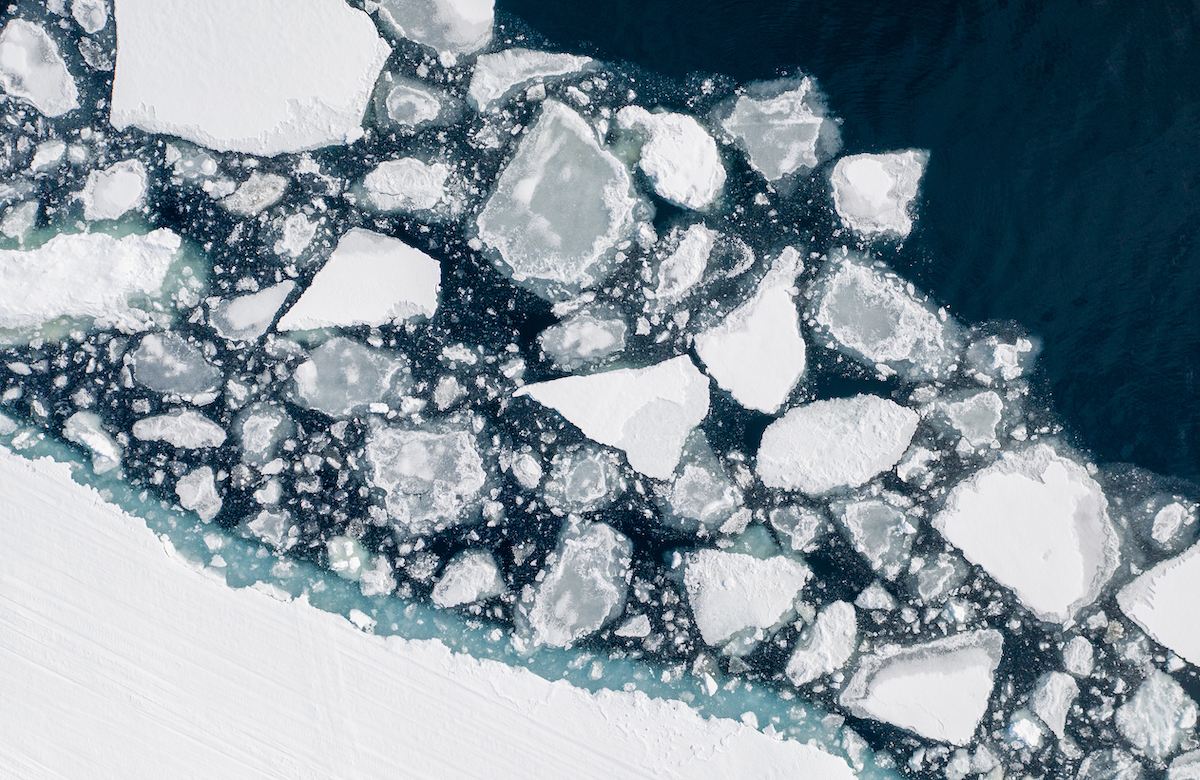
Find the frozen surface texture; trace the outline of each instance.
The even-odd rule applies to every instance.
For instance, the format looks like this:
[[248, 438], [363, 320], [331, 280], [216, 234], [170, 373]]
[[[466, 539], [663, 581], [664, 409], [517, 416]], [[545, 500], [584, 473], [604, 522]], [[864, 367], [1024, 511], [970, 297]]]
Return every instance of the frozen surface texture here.
[[685, 555], [684, 583], [689, 603], [704, 641], [711, 646], [722, 646], [736, 637], [757, 631], [760, 640], [762, 631], [775, 627], [792, 612], [795, 601], [810, 576], [809, 568], [799, 561], [783, 555], [762, 559], [750, 555], [716, 550], [699, 550]]
[[1145, 752], [1150, 758], [1161, 761], [1172, 754], [1197, 723], [1197, 705], [1184, 691], [1181, 685], [1168, 675], [1158, 670], [1152, 672], [1128, 701], [1117, 710], [1115, 719], [1118, 730], [1134, 746]]
[[0, 88], [12, 97], [26, 101], [48, 117], [58, 117], [79, 107], [77, 87], [55, 43], [40, 26], [21, 19], [11, 19], [0, 33]]
[[399, 35], [436, 50], [445, 64], [453, 65], [459, 55], [473, 53], [485, 47], [491, 41], [494, 18], [494, 0], [377, 0], [379, 17]]
[[641, 149], [638, 165], [652, 183], [658, 196], [679, 206], [692, 209], [703, 209], [712, 203], [724, 185], [726, 173], [715, 141], [697, 120], [685, 114], [666, 112], [650, 112], [638, 106], [628, 106], [618, 111], [617, 118], [621, 127], [637, 129], [648, 137]]
[[892, 234], [904, 238], [912, 229], [911, 206], [916, 197], [918, 188], [929, 153], [918, 150], [908, 150], [903, 152], [880, 154], [859, 154], [840, 159], [834, 167], [831, 176], [835, 208], [843, 223], [859, 234], [868, 237], [880, 234]]
[[141, 419], [133, 424], [132, 431], [136, 438], [147, 441], [164, 441], [179, 449], [197, 449], [221, 446], [226, 438], [226, 433], [221, 427], [197, 411], [189, 409], [179, 409], [169, 413]]
[[835, 154], [840, 146], [840, 133], [836, 124], [827, 114], [824, 103], [813, 80], [807, 77], [756, 84], [738, 97], [732, 106], [718, 122], [727, 137], [743, 149], [752, 167], [769, 181], [775, 182], [793, 174], [805, 174]]
[[1168, 647], [1192, 664], [1200, 664], [1200, 622], [1195, 619], [1196, 593], [1200, 592], [1200, 542], [1177, 557], [1164, 561], [1143, 574], [1119, 592], [1118, 603], [1122, 611], [1137, 623], [1159, 642]]
[[484, 112], [497, 108], [527, 85], [572, 75], [591, 67], [594, 62], [591, 58], [522, 48], [513, 48], [494, 53], [482, 55], [477, 59], [468, 90], [467, 98], [472, 107], [479, 111]]
[[373, 205], [380, 210], [391, 211], [408, 211], [433, 209], [443, 198], [447, 179], [450, 174], [450, 168], [441, 162], [428, 164], [414, 158], [402, 158], [381, 163], [364, 178], [364, 186]]
[[807, 636], [801, 638], [787, 664], [785, 672], [794, 685], [800, 686], [837, 671], [845, 665], [857, 648], [858, 642], [857, 616], [854, 606], [844, 601], [837, 601], [824, 608], [817, 616], [815, 622], [807, 631]]
[[294, 374], [296, 397], [301, 404], [335, 418], [344, 417], [367, 411], [372, 404], [396, 402], [398, 393], [410, 389], [409, 362], [402, 354], [369, 347], [344, 337], [334, 337], [312, 351], [308, 360], [297, 367]]
[[137, 160], [126, 160], [114, 164], [102, 170], [93, 171], [89, 176], [83, 192], [84, 216], [87, 221], [116, 219], [142, 204], [147, 190], [147, 172], [143, 163]]
[[472, 550], [468, 549], [456, 554], [447, 564], [441, 576], [432, 591], [431, 598], [434, 604], [443, 608], [448, 608], [476, 602], [499, 595], [504, 592], [505, 586], [498, 567], [491, 553], [486, 550]]
[[212, 325], [222, 337], [234, 341], [254, 341], [266, 332], [281, 307], [295, 287], [295, 283], [289, 280], [254, 293], [224, 299], [213, 307], [210, 319]]
[[118, 45], [110, 122], [120, 130], [133, 125], [149, 132], [174, 135], [213, 149], [269, 156], [346, 143], [362, 136], [362, 119], [377, 77], [390, 50], [367, 15], [340, 0], [117, 0], [115, 5]]

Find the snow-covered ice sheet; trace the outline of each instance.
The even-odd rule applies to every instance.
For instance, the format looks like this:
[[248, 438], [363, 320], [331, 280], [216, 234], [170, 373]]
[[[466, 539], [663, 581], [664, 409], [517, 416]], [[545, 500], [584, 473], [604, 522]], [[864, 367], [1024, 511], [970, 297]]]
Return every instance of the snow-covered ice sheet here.
[[1200, 664], [1200, 622], [1196, 618], [1196, 594], [1200, 592], [1200, 542], [1180, 555], [1162, 562], [1140, 576], [1118, 593], [1118, 603], [1122, 611], [1162, 644], [1193, 664]]

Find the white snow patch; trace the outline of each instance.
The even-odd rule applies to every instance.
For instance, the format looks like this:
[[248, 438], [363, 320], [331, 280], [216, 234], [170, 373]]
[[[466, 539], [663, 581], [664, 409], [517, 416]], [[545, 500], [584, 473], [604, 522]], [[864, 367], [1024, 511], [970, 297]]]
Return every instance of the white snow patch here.
[[880, 154], [859, 154], [840, 159], [833, 168], [831, 180], [836, 211], [845, 225], [861, 235], [868, 236], [887, 233], [905, 237], [912, 229], [910, 206], [915, 198], [928, 156], [927, 152], [919, 150], [908, 150], [903, 152]]
[[580, 72], [594, 64], [592, 58], [520, 48], [513, 48], [494, 53], [481, 55], [476, 61], [467, 94], [468, 100], [477, 111], [484, 112], [497, 108], [503, 102], [532, 82], [540, 83], [548, 79], [559, 78]]
[[144, 164], [137, 160], [124, 160], [102, 170], [92, 171], [89, 175], [83, 192], [84, 218], [89, 221], [117, 219], [129, 211], [140, 206], [145, 198], [147, 187], [147, 172]]
[[414, 158], [403, 158], [381, 163], [365, 177], [363, 184], [373, 205], [382, 211], [397, 211], [426, 210], [434, 208], [443, 198], [446, 182], [451, 169], [443, 163], [426, 163]]
[[223, 338], [234, 341], [253, 341], [266, 332], [279, 309], [295, 287], [295, 282], [289, 280], [257, 292], [222, 300], [212, 310], [210, 317], [211, 324]]
[[224, 443], [226, 436], [225, 430], [200, 413], [190, 409], [179, 409], [169, 413], [141, 419], [135, 422], [132, 427], [133, 436], [144, 441], [160, 440], [182, 449], [195, 449], [217, 447]]
[[697, 626], [705, 642], [712, 646], [720, 646], [739, 635], [755, 629], [767, 630], [775, 627], [793, 611], [795, 601], [811, 574], [807, 566], [792, 557], [778, 556], [762, 559], [750, 555], [716, 550], [699, 550], [685, 554], [684, 585]]
[[639, 166], [653, 184], [659, 196], [677, 205], [692, 209], [702, 209], [712, 203], [724, 185], [726, 173], [715, 141], [697, 120], [688, 115], [670, 112], [650, 112], [638, 106], [628, 106], [618, 111], [617, 118], [621, 128], [635, 128], [650, 136], [640, 151]]
[[824, 608], [818, 614], [815, 622], [808, 632], [807, 639], [802, 639], [797, 645], [787, 664], [785, 672], [794, 685], [799, 686], [813, 681], [824, 675], [833, 673], [843, 667], [858, 647], [857, 615], [853, 605], [843, 601], [837, 601]]
[[1179, 555], [1158, 564], [1118, 592], [1118, 603], [1122, 611], [1132, 619], [1157, 641], [1169, 648], [1193, 665], [1200, 665], [1200, 622], [1195, 619], [1196, 593], [1200, 592], [1200, 542]]
[[47, 117], [58, 117], [79, 107], [77, 88], [58, 47], [42, 27], [21, 19], [11, 19], [0, 34], [0, 88], [13, 97], [26, 101]]

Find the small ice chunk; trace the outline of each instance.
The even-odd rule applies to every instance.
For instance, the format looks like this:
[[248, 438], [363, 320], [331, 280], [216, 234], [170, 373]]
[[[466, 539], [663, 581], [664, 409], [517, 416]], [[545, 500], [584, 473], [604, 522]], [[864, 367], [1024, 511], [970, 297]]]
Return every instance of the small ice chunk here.
[[1167, 780], [1200, 780], [1200, 750], [1194, 750], [1176, 757], [1171, 763], [1167, 775]]
[[328, 327], [378, 326], [421, 316], [431, 318], [437, 309], [441, 278], [441, 267], [438, 261], [397, 239], [355, 227], [343, 236], [332, 254], [300, 298], [285, 314], [277, 326], [280, 331], [307, 330]]
[[716, 456], [703, 432], [697, 429], [693, 431], [686, 442], [673, 480], [656, 491], [663, 509], [663, 520], [686, 531], [702, 529], [707, 532], [714, 532], [721, 528], [742, 505], [743, 493], [730, 477]]
[[182, 508], [196, 512], [203, 522], [210, 522], [221, 510], [223, 502], [217, 490], [212, 469], [208, 466], [203, 466], [187, 473], [177, 481], [175, 491]]
[[439, 411], [445, 411], [452, 407], [468, 393], [467, 389], [452, 375], [444, 375], [439, 378], [432, 395], [433, 403]]
[[964, 564], [955, 556], [945, 553], [940, 553], [934, 557], [913, 561], [913, 566], [920, 565], [915, 571], [910, 567], [914, 589], [921, 601], [928, 605], [944, 602], [966, 579], [968, 572]]
[[1066, 719], [1072, 704], [1080, 692], [1078, 685], [1070, 675], [1060, 672], [1048, 672], [1040, 678], [1030, 696], [1030, 706], [1032, 710], [1059, 740], [1064, 739]]
[[116, 5], [115, 20], [119, 33], [110, 122], [119, 131], [132, 125], [148, 132], [174, 135], [214, 150], [239, 152], [267, 157], [351, 142], [362, 136], [362, 120], [375, 83], [390, 50], [367, 15], [341, 0], [290, 0], [285, 13], [275, 6], [234, 0], [122, 0]]
[[1093, 670], [1094, 662], [1092, 645], [1085, 637], [1077, 635], [1067, 642], [1063, 650], [1063, 658], [1064, 668], [1070, 673], [1078, 677], [1084, 678], [1090, 676]]
[[798, 252], [790, 247], [783, 252], [772, 270], [759, 286], [752, 299], [737, 309], [718, 325], [697, 335], [695, 341], [696, 350], [709, 374], [744, 407], [774, 415], [786, 400], [805, 371], [806, 361], [805, 344], [800, 332], [799, 317], [793, 297], [795, 276], [802, 266]]
[[974, 448], [986, 447], [996, 441], [996, 430], [1001, 421], [1004, 405], [999, 395], [993, 391], [988, 390], [971, 394], [958, 400], [943, 400], [936, 403], [936, 407], [960, 434], [965, 442]]
[[467, 549], [455, 554], [447, 564], [440, 578], [433, 587], [431, 599], [437, 607], [450, 608], [482, 601], [505, 593], [505, 584], [493, 556], [487, 550]]
[[388, 126], [396, 126], [408, 132], [412, 132], [427, 125], [447, 123], [462, 111], [456, 99], [419, 81], [391, 73], [384, 73], [375, 90], [375, 110], [378, 123]]
[[913, 228], [910, 207], [915, 198], [929, 153], [918, 149], [893, 153], [852, 155], [838, 160], [830, 175], [836, 211], [844, 224], [860, 235], [869, 237], [880, 234], [894, 234], [905, 238]]
[[39, 209], [39, 202], [34, 200], [17, 204], [10, 208], [5, 214], [3, 219], [0, 223], [0, 232], [9, 238], [16, 239], [19, 244], [23, 244], [35, 226]]
[[1075, 780], [1143, 780], [1142, 765], [1128, 753], [1120, 749], [1112, 748], [1099, 750], [1090, 753], [1081, 763]]
[[1197, 723], [1197, 706], [1176, 680], [1161, 671], [1154, 670], [1127, 702], [1117, 709], [1115, 720], [1118, 731], [1135, 747], [1141, 750], [1150, 758], [1157, 761], [1164, 761], [1175, 751]]
[[135, 422], [132, 427], [132, 432], [135, 437], [144, 441], [165, 441], [175, 447], [182, 449], [194, 449], [219, 447], [226, 441], [225, 430], [195, 410], [187, 409], [178, 409], [169, 413], [141, 419]]
[[467, 94], [468, 101], [477, 111], [486, 112], [496, 108], [531, 83], [559, 78], [578, 73], [592, 66], [594, 62], [591, 58], [522, 48], [512, 48], [495, 53], [482, 55], [477, 58]]
[[799, 641], [787, 664], [785, 673], [795, 686], [801, 686], [841, 669], [858, 647], [857, 615], [853, 605], [843, 601], [836, 601], [819, 612], [813, 625]]
[[596, 305], [581, 309], [559, 323], [548, 328], [539, 335], [539, 343], [544, 353], [554, 361], [555, 365], [566, 371], [574, 371], [585, 366], [601, 363], [624, 351], [628, 327], [622, 315], [614, 306]]
[[272, 248], [274, 253], [295, 259], [300, 257], [311, 244], [318, 227], [318, 221], [311, 222], [302, 214], [292, 214], [278, 221], [280, 236]]
[[553, 562], [536, 588], [532, 604], [522, 616], [527, 623], [533, 645], [566, 646], [599, 630], [623, 612], [628, 589], [627, 578], [631, 561], [632, 543], [627, 537], [604, 523], [591, 523], [572, 515], [564, 524]]
[[684, 297], [702, 280], [717, 239], [718, 233], [697, 222], [678, 234], [676, 248], [660, 262], [657, 271], [657, 287], [651, 297], [659, 301], [670, 303], [679, 301]]
[[1196, 511], [1194, 506], [1190, 507], [1178, 501], [1174, 501], [1160, 508], [1154, 517], [1151, 529], [1151, 539], [1160, 545], [1168, 548], [1182, 535], [1182, 531], [1190, 527], [1196, 523]]
[[791, 549], [801, 552], [811, 551], [827, 529], [828, 520], [823, 512], [798, 504], [790, 504], [770, 510], [769, 521], [777, 533], [790, 540]]
[[122, 448], [106, 431], [99, 416], [92, 412], [80, 411], [71, 415], [64, 424], [63, 434], [66, 439], [84, 447], [92, 453], [93, 471], [97, 474], [103, 474], [118, 467], [124, 454]]
[[644, 613], [631, 618], [613, 632], [617, 636], [625, 638], [644, 638], [650, 635], [652, 628], [649, 618]]
[[77, 88], [65, 62], [53, 40], [42, 27], [21, 19], [11, 19], [0, 34], [0, 88], [13, 97], [26, 101], [47, 117], [58, 117], [79, 107]]
[[878, 499], [869, 499], [848, 503], [838, 515], [855, 549], [866, 558], [872, 569], [888, 580], [893, 580], [907, 568], [913, 541], [917, 529], [904, 512]]
[[757, 458], [757, 471], [764, 484], [770, 487], [801, 491], [815, 496], [844, 487], [857, 487], [897, 464], [910, 442], [920, 419], [916, 413], [889, 400], [875, 396], [860, 395], [855, 397], [819, 401], [793, 408], [767, 428], [763, 435]]
[[1118, 539], [1107, 513], [1108, 502], [1101, 488], [1082, 466], [1060, 455], [1048, 445], [1040, 444], [1018, 453], [1006, 454], [1004, 458], [957, 485], [949, 495], [944, 509], [933, 518], [933, 527], [1002, 585], [1011, 589], [1020, 601], [1042, 621], [1064, 623], [1095, 600], [1116, 568], [1119, 558]]
[[537, 455], [531, 452], [522, 452], [513, 456], [511, 466], [512, 472], [514, 477], [520, 485], [528, 490], [533, 490], [539, 487], [544, 474], [543, 466]]
[[625, 488], [618, 455], [609, 450], [590, 445], [559, 451], [551, 462], [550, 475], [544, 488], [546, 504], [565, 513], [582, 513], [598, 510], [608, 506], [619, 497]]
[[369, 565], [370, 559], [370, 554], [357, 539], [342, 535], [329, 538], [326, 542], [326, 547], [329, 569], [345, 580], [358, 581]]
[[1119, 591], [1117, 599], [1121, 610], [1157, 641], [1170, 649], [1193, 665], [1200, 665], [1200, 622], [1195, 618], [1196, 593], [1200, 591], [1200, 543], [1196, 543], [1179, 555], [1158, 564]]
[[6, 436], [15, 432], [19, 426], [10, 418], [0, 412], [0, 436]]
[[1029, 372], [1035, 363], [1038, 352], [1037, 344], [1027, 338], [1004, 339], [996, 335], [991, 335], [976, 340], [971, 344], [966, 353], [967, 362], [979, 375], [986, 378], [988, 383], [995, 380], [1012, 381]]
[[969, 744], [978, 725], [986, 712], [994, 682], [993, 675], [1001, 659], [1003, 639], [997, 630], [985, 630], [959, 634], [910, 647], [887, 646], [864, 658], [840, 697], [840, 703], [855, 716], [883, 721], [930, 739], [962, 746]]
[[599, 145], [594, 130], [578, 113], [555, 101], [546, 101], [539, 118], [520, 142], [516, 153], [504, 169], [477, 220], [480, 241], [496, 252], [512, 280], [551, 302], [572, 296], [604, 280], [613, 268], [617, 245], [633, 235], [637, 212], [650, 210], [633, 189], [630, 173], [619, 160]]
[[494, 0], [376, 0], [379, 17], [400, 36], [438, 51], [444, 65], [454, 66], [458, 55], [474, 53], [485, 47], [491, 41], [494, 18]]
[[52, 139], [38, 144], [35, 149], [35, 153], [29, 167], [32, 172], [40, 172], [56, 168], [63, 159], [67, 147], [64, 141]]
[[89, 221], [117, 219], [143, 203], [147, 189], [147, 172], [143, 163], [134, 158], [116, 163], [106, 169], [93, 171], [89, 175], [83, 192], [84, 218]]
[[717, 122], [728, 138], [744, 150], [751, 166], [773, 183], [793, 174], [805, 174], [835, 154], [840, 147], [840, 133], [837, 125], [827, 114], [823, 98], [819, 93], [815, 82], [809, 76], [798, 79], [784, 79], [752, 85], [730, 105], [726, 104], [718, 108]]
[[94, 34], [102, 30], [107, 24], [109, 16], [106, 0], [72, 0], [71, 7], [71, 15], [83, 31], [89, 34]]
[[378, 554], [373, 558], [370, 566], [363, 569], [359, 578], [359, 587], [362, 595], [369, 598], [389, 595], [395, 590], [397, 585], [391, 562], [386, 555]]
[[299, 538], [299, 532], [292, 520], [291, 514], [285, 510], [263, 510], [245, 522], [246, 529], [250, 534], [271, 546], [278, 552], [286, 551], [295, 545]]
[[442, 201], [450, 168], [442, 162], [426, 163], [415, 158], [408, 157], [381, 163], [365, 177], [363, 185], [373, 206], [382, 211], [416, 211], [432, 209]]
[[621, 128], [635, 128], [649, 137], [640, 150], [639, 166], [653, 184], [657, 195], [676, 205], [692, 209], [703, 209], [712, 203], [724, 185], [726, 173], [715, 141], [692, 116], [671, 112], [650, 112], [638, 106], [628, 106], [618, 111], [617, 118]]
[[890, 611], [898, 608], [899, 604], [895, 597], [886, 590], [880, 581], [875, 581], [861, 592], [855, 601], [855, 605], [861, 609]]
[[234, 428], [243, 449], [242, 459], [251, 465], [262, 466], [274, 459], [277, 445], [294, 432], [295, 426], [288, 414], [281, 408], [272, 404], [258, 403], [247, 408]]
[[684, 584], [690, 606], [703, 639], [709, 646], [723, 646], [735, 639], [760, 639], [792, 615], [795, 601], [811, 575], [809, 568], [797, 559], [779, 555], [763, 559], [746, 554], [705, 549], [690, 552], [684, 555]]
[[558, 412], [591, 439], [624, 451], [632, 468], [655, 479], [670, 479], [679, 461], [687, 435], [707, 415], [709, 405], [708, 381], [687, 356], [680, 356], [643, 369], [622, 369], [584, 376], [572, 376], [526, 386], [514, 393], [515, 397], [526, 396]]
[[343, 337], [334, 337], [312, 351], [308, 359], [294, 370], [296, 400], [302, 405], [336, 418], [345, 417], [366, 411], [372, 404], [398, 400], [400, 396], [411, 390], [412, 381], [409, 361], [403, 354], [368, 347]]
[[188, 343], [182, 336], [173, 332], [149, 334], [143, 337], [138, 347], [132, 354], [134, 379], [140, 384], [155, 392], [178, 395], [190, 401], [202, 404], [211, 402], [224, 377], [221, 370], [208, 362], [200, 348]]
[[406, 535], [422, 534], [456, 525], [468, 519], [468, 510], [476, 508], [487, 477], [476, 436], [469, 431], [450, 427], [443, 430], [419, 430], [390, 426], [379, 426], [372, 431], [365, 447], [372, 485], [384, 491], [386, 508], [397, 532]]
[[269, 328], [280, 308], [295, 287], [295, 282], [289, 280], [257, 292], [225, 299], [213, 307], [210, 317], [211, 324], [223, 338], [233, 341], [255, 341]]
[[239, 216], [254, 216], [281, 200], [289, 185], [288, 179], [277, 174], [255, 171], [230, 194], [221, 199], [221, 205], [232, 214]]

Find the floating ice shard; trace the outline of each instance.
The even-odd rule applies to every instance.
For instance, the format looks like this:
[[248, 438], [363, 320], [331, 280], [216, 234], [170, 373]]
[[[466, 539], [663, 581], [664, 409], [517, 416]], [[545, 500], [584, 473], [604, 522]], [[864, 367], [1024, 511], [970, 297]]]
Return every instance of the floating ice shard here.
[[1191, 532], [1197, 521], [1196, 506], [1190, 502], [1184, 502], [1177, 500], [1166, 504], [1155, 513], [1151, 527], [1151, 539], [1161, 547], [1167, 549], [1174, 549]]
[[721, 528], [741, 506], [743, 495], [716, 456], [703, 432], [697, 429], [692, 432], [685, 445], [672, 482], [656, 491], [664, 514], [663, 521], [687, 531], [714, 532]]
[[443, 200], [447, 180], [451, 169], [443, 163], [425, 163], [415, 158], [407, 157], [381, 163], [365, 177], [363, 185], [372, 204], [381, 211], [417, 211], [433, 209]]
[[622, 369], [584, 376], [573, 376], [525, 386], [513, 396], [527, 396], [559, 413], [592, 440], [625, 451], [631, 467], [656, 479], [669, 479], [674, 472], [688, 434], [707, 414], [709, 403], [708, 382], [687, 356], [680, 356], [656, 365], [640, 369]]
[[348, 416], [366, 411], [373, 404], [397, 403], [399, 396], [412, 389], [410, 363], [403, 354], [367, 347], [344, 337], [335, 337], [313, 350], [307, 361], [297, 367], [294, 372], [296, 399], [302, 405], [336, 418]]
[[874, 396], [860, 395], [855, 397], [819, 401], [793, 408], [767, 428], [763, 435], [757, 458], [757, 471], [764, 484], [770, 487], [801, 491], [814, 496], [844, 487], [856, 487], [896, 465], [910, 443], [919, 419], [916, 413], [889, 400]]
[[904, 512], [878, 499], [868, 499], [848, 503], [838, 515], [855, 549], [867, 559], [873, 570], [886, 579], [893, 580], [907, 568], [913, 541], [917, 528]]
[[254, 216], [281, 200], [290, 184], [286, 178], [277, 174], [255, 171], [230, 194], [221, 200], [221, 205], [232, 214], [239, 216]]
[[399, 35], [415, 42], [432, 48], [438, 52], [444, 64], [451, 66], [455, 64], [458, 55], [473, 53], [485, 47], [491, 40], [494, 17], [494, 0], [375, 0], [380, 18]]
[[242, 459], [251, 465], [262, 466], [271, 461], [275, 456], [277, 445], [295, 431], [295, 424], [281, 407], [266, 403], [258, 403], [246, 408], [235, 427], [235, 431], [242, 446]]
[[196, 449], [218, 447], [224, 443], [226, 436], [225, 430], [195, 410], [187, 409], [178, 409], [167, 414], [149, 417], [136, 421], [132, 427], [132, 433], [136, 438], [146, 441], [165, 441], [175, 447], [182, 449]]
[[1058, 739], [1064, 739], [1066, 719], [1072, 704], [1079, 693], [1078, 683], [1069, 675], [1061, 672], [1049, 672], [1040, 678], [1030, 697], [1030, 706], [1033, 711]]
[[361, 137], [364, 111], [378, 75], [390, 51], [368, 16], [340, 0], [293, 0], [287, 3], [248, 3], [238, 0], [119, 0], [114, 14], [119, 34], [110, 121], [119, 131], [133, 125], [148, 132], [175, 135], [212, 149], [268, 156], [345, 143]]
[[659, 301], [667, 303], [675, 302], [686, 296], [703, 278], [718, 234], [702, 224], [698, 223], [689, 227], [679, 235], [677, 246], [670, 254], [661, 261], [657, 270], [657, 286], [651, 297]]
[[791, 549], [801, 552], [812, 551], [827, 529], [828, 519], [824, 512], [798, 504], [788, 504], [771, 510], [769, 517], [770, 524], [782, 538], [789, 540]]
[[799, 686], [813, 681], [824, 675], [833, 673], [843, 667], [858, 647], [857, 615], [853, 605], [843, 601], [836, 601], [818, 612], [815, 622], [797, 645], [787, 664], [785, 672], [794, 685]]
[[966, 353], [966, 360], [975, 376], [985, 384], [990, 384], [994, 381], [1011, 381], [1018, 378], [1032, 370], [1039, 350], [1038, 346], [1033, 340], [1023, 337], [1005, 338], [995, 335], [988, 335], [972, 342]]
[[80, 411], [70, 416], [64, 425], [63, 434], [65, 438], [86, 448], [92, 453], [92, 465], [95, 473], [102, 474], [119, 467], [123, 456], [123, 449], [105, 430], [99, 416], [92, 412]]
[[89, 34], [94, 34], [102, 30], [107, 24], [109, 16], [106, 0], [72, 0], [71, 7], [72, 16], [82, 29]]
[[29, 251], [0, 250], [0, 344], [33, 333], [46, 324], [59, 318], [91, 320], [97, 328], [113, 327], [129, 332], [145, 329], [151, 322], [150, 313], [139, 308], [142, 299], [161, 295], [163, 284], [181, 246], [181, 239], [170, 230], [158, 229], [144, 236], [132, 235], [117, 239], [98, 233], [56, 236], [37, 249]]
[[436, 606], [449, 608], [481, 601], [502, 594], [505, 590], [505, 585], [491, 552], [481, 549], [468, 549], [458, 553], [448, 562], [440, 578], [433, 587], [431, 599]]
[[223, 379], [223, 371], [208, 362], [199, 348], [190, 344], [174, 332], [148, 334], [143, 337], [138, 347], [132, 354], [134, 379], [140, 384], [156, 392], [177, 395], [189, 401], [203, 405], [211, 402]]
[[649, 137], [640, 149], [639, 166], [653, 184], [658, 196], [679, 206], [692, 209], [703, 209], [712, 203], [724, 186], [726, 173], [715, 141], [697, 120], [688, 115], [669, 112], [650, 112], [638, 106], [628, 106], [618, 111], [617, 118], [621, 127], [637, 129]]
[[36, 224], [39, 208], [39, 204], [35, 199], [11, 207], [0, 221], [0, 232], [6, 236], [17, 240], [19, 244], [23, 245]]
[[137, 160], [123, 160], [105, 169], [91, 172], [83, 192], [84, 216], [88, 221], [117, 219], [143, 203], [147, 188], [147, 172], [143, 163]]
[[496, 108], [527, 85], [578, 73], [593, 66], [594, 62], [591, 58], [522, 48], [513, 48], [498, 52], [481, 55], [476, 61], [467, 94], [468, 101], [477, 111], [485, 112]]
[[809, 568], [797, 559], [778, 555], [763, 559], [746, 554], [712, 550], [697, 550], [684, 555], [684, 582], [689, 604], [702, 637], [709, 646], [724, 646], [736, 639], [748, 640], [751, 644], [745, 649], [752, 649], [755, 640], [759, 640], [793, 614], [795, 601], [811, 575]]
[[840, 703], [856, 716], [884, 721], [927, 738], [957, 745], [968, 745], [986, 711], [993, 686], [993, 676], [1002, 656], [1002, 635], [993, 629], [960, 634], [909, 647], [887, 646], [864, 658], [840, 697]]
[[295, 287], [295, 282], [289, 280], [257, 292], [222, 300], [212, 308], [210, 319], [211, 324], [223, 338], [233, 341], [254, 341], [266, 332], [281, 307]]
[[414, 79], [391, 73], [384, 73], [376, 87], [374, 99], [376, 122], [385, 127], [398, 129], [410, 133], [428, 125], [449, 124], [459, 116], [462, 110], [461, 101], [442, 91]]
[[1169, 648], [1193, 665], [1200, 665], [1200, 622], [1195, 619], [1196, 593], [1200, 592], [1200, 542], [1178, 556], [1159, 563], [1119, 591], [1117, 599], [1121, 610], [1157, 641]]
[[1185, 736], [1189, 734], [1197, 723], [1197, 706], [1178, 682], [1163, 672], [1154, 670], [1131, 698], [1117, 710], [1115, 720], [1118, 731], [1134, 746], [1156, 761], [1163, 761], [1178, 749]]
[[782, 254], [751, 300], [741, 306], [715, 327], [698, 334], [695, 340], [696, 350], [708, 373], [743, 406], [769, 414], [776, 414], [806, 370], [805, 344], [800, 332], [799, 317], [793, 297], [795, 276], [803, 267], [798, 252], [789, 247]]
[[208, 466], [203, 466], [187, 473], [177, 481], [175, 490], [180, 504], [184, 509], [196, 512], [203, 522], [209, 522], [219, 514], [224, 503], [217, 490], [212, 469]]
[[943, 552], [936, 555], [912, 559], [909, 569], [912, 588], [920, 600], [929, 606], [946, 601], [967, 578], [968, 572], [966, 565], [955, 556]]
[[587, 365], [602, 363], [624, 351], [628, 327], [622, 315], [615, 307], [598, 305], [581, 309], [557, 324], [548, 328], [539, 335], [539, 342], [543, 351], [553, 360], [556, 365], [566, 371], [573, 371]]
[[442, 270], [438, 261], [399, 240], [360, 228], [353, 228], [342, 237], [333, 253], [300, 298], [281, 319], [278, 325], [280, 331], [308, 330], [326, 327], [378, 326], [419, 316], [432, 317], [437, 309]]
[[480, 240], [496, 252], [513, 280], [548, 300], [557, 300], [599, 283], [611, 272], [619, 244], [632, 236], [637, 212], [649, 209], [634, 192], [628, 171], [616, 157], [601, 148], [590, 125], [574, 111], [555, 101], [546, 101], [537, 122], [520, 142], [517, 152], [502, 173], [477, 221]]
[[933, 526], [969, 559], [1014, 593], [1041, 621], [1064, 623], [1095, 600], [1116, 568], [1119, 558], [1118, 539], [1107, 513], [1108, 502], [1098, 484], [1082, 466], [1056, 453], [1050, 446], [1039, 444], [1004, 458], [956, 486], [949, 495], [944, 509], [933, 518]]
[[77, 87], [58, 48], [42, 27], [21, 19], [11, 19], [0, 34], [0, 88], [11, 96], [28, 102], [45, 116], [58, 117], [79, 107]]
[[245, 531], [254, 537], [268, 544], [278, 552], [283, 552], [288, 550], [296, 544], [299, 538], [299, 531], [293, 522], [291, 514], [285, 510], [278, 511], [262, 510], [245, 522]]
[[625, 489], [625, 481], [622, 477], [619, 456], [610, 450], [589, 445], [557, 452], [551, 463], [550, 475], [545, 484], [545, 498], [547, 505], [562, 513], [583, 513], [604, 508], [616, 500]]
[[910, 208], [916, 197], [917, 191], [929, 153], [919, 150], [909, 150], [902, 152], [879, 154], [862, 154], [845, 157], [838, 161], [830, 174], [835, 208], [843, 223], [859, 234], [868, 237], [880, 234], [908, 235], [912, 228]]

